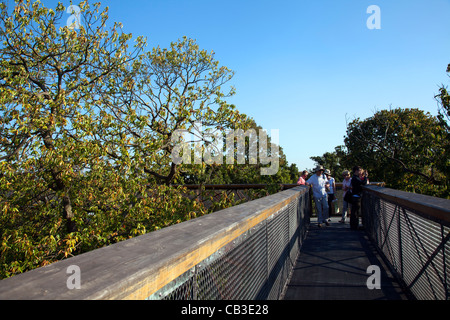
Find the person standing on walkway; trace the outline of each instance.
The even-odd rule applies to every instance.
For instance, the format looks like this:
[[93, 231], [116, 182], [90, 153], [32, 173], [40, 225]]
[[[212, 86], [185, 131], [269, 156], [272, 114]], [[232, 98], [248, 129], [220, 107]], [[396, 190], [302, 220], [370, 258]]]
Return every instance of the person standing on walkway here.
[[340, 221], [339, 222], [344, 224], [347, 217], [347, 213], [348, 211], [351, 207], [351, 203], [345, 201], [345, 197], [347, 192], [350, 191], [351, 187], [351, 182], [352, 178], [350, 176], [350, 172], [346, 169], [343, 173], [343, 180], [342, 184], [343, 196], [343, 208], [342, 217]]
[[335, 184], [335, 180], [331, 175], [330, 169], [326, 169], [325, 171], [325, 175], [329, 183], [329, 187], [327, 191], [328, 201], [327, 199], [328, 207], [328, 221], [330, 221], [330, 219], [334, 212], [334, 208], [335, 192], [336, 188]]
[[350, 218], [350, 226], [352, 230], [357, 230], [359, 225], [359, 218], [361, 215], [361, 208], [362, 186], [369, 184], [368, 183], [368, 173], [359, 166], [355, 166], [353, 169], [353, 176], [351, 181], [352, 197], [352, 206]]
[[304, 185], [306, 184], [306, 180], [308, 175], [308, 171], [306, 170], [304, 170], [301, 175], [297, 183], [297, 185]]
[[324, 222], [328, 226], [329, 224], [327, 220], [328, 216], [328, 212], [327, 193], [326, 188], [329, 187], [329, 183], [327, 179], [323, 176], [324, 168], [321, 166], [317, 166], [314, 171], [316, 173], [310, 177], [306, 182], [306, 185], [311, 185], [313, 192], [313, 196], [317, 210], [318, 216], [318, 226], [321, 227]]

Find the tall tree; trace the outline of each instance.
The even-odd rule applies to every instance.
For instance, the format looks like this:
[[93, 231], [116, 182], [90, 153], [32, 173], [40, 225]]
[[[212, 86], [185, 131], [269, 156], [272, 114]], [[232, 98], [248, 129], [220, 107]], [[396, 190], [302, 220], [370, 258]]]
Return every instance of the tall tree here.
[[[442, 160], [439, 164], [440, 170], [445, 173], [446, 179], [446, 186], [450, 185], [450, 124], [449, 126], [450, 118], [450, 96], [447, 90], [447, 86], [442, 85], [440, 89], [440, 93], [435, 98], [437, 99], [439, 107], [438, 112], [438, 118], [441, 128], [445, 131], [446, 135], [446, 139], [444, 141], [445, 151], [445, 155]], [[447, 73], [450, 73], [450, 63], [447, 67]], [[450, 74], [447, 75], [450, 77]]]
[[345, 168], [349, 168], [352, 166], [346, 166], [346, 154], [344, 151], [345, 146], [336, 147], [334, 152], [327, 152], [320, 156], [314, 156], [309, 158], [317, 163], [315, 164], [323, 166], [326, 169], [330, 170], [333, 177], [338, 181], [342, 181], [342, 173]]
[[[139, 36], [131, 43], [132, 35], [122, 32], [120, 23], [109, 24], [107, 8], [100, 10], [100, 4], [80, 3], [75, 24], [68, 24], [66, 8], [60, 3], [55, 9], [46, 8], [38, 1], [18, 0], [13, 9], [0, 2], [0, 265], [0, 279], [62, 259], [192, 218], [207, 212], [202, 205], [185, 197], [186, 190], [168, 186], [171, 182], [182, 178], [181, 171], [195, 178], [207, 173], [208, 165], [178, 165], [172, 161], [173, 148], [178, 142], [172, 137], [180, 130], [196, 134], [195, 127], [200, 121], [205, 129], [220, 131], [228, 128], [245, 130], [253, 125], [250, 119], [225, 101], [235, 91], [227, 84], [234, 73], [214, 60], [214, 53], [201, 50], [194, 40], [185, 38], [173, 43], [168, 49], [157, 48], [144, 52], [145, 40]], [[219, 170], [233, 183], [243, 174], [241, 168], [228, 171], [225, 163]], [[290, 178], [286, 169], [276, 173], [276, 181]], [[288, 165], [280, 150], [280, 166]], [[249, 168], [249, 176], [255, 177], [256, 170]]]
[[9, 9], [5, 3], [0, 3], [0, 208], [2, 212], [0, 220], [1, 256], [0, 260], [2, 267], [7, 265], [6, 274], [16, 273], [70, 254], [79, 243], [79, 235], [74, 231], [83, 231], [83, 222], [106, 218], [92, 215], [101, 208], [113, 212], [118, 199], [123, 196], [119, 174], [105, 158], [104, 148], [94, 137], [101, 124], [101, 105], [98, 100], [106, 85], [105, 81], [111, 73], [118, 73], [141, 52], [144, 42], [142, 38], [137, 39], [135, 47], [130, 48], [129, 41], [132, 35], [123, 33], [120, 24], [108, 27], [108, 9], [100, 10], [100, 4], [90, 5], [86, 2], [79, 3], [81, 25], [67, 25], [67, 10], [60, 2], [55, 9], [46, 8], [39, 1], [21, 0], [15, 2], [15, 7]]
[[[440, 89], [440, 94], [436, 95], [435, 97], [437, 100], [439, 104], [438, 115], [438, 117], [444, 127], [448, 130], [449, 130], [450, 112], [450, 96], [447, 90], [447, 86], [442, 85]], [[447, 69], [447, 73], [450, 73], [450, 68], [450, 64], [448, 64]], [[450, 77], [450, 74], [448, 76]]]
[[[233, 77], [233, 72], [214, 59], [214, 52], [203, 51], [194, 40], [185, 37], [171, 44], [169, 49], [157, 47], [134, 61], [127, 71], [116, 74], [110, 78], [110, 88], [104, 93], [102, 102], [109, 106], [115, 121], [120, 123], [123, 129], [120, 134], [128, 138], [117, 141], [117, 131], [99, 132], [97, 139], [105, 141], [112, 160], [121, 162], [131, 156], [133, 169], [148, 175], [150, 181], [155, 180], [159, 183], [169, 184], [179, 172], [180, 166], [172, 161], [172, 152], [175, 144], [174, 133], [183, 130], [195, 135], [198, 124], [210, 130], [222, 130], [248, 124], [248, 118], [237, 111], [235, 106], [226, 103], [225, 99], [234, 94], [234, 88], [225, 89], [226, 83]], [[124, 154], [123, 149], [129, 150], [128, 154]]]
[[348, 150], [350, 160], [369, 169], [371, 178], [385, 182], [389, 185], [402, 188], [422, 184], [439, 185], [443, 183], [444, 177], [439, 166], [445, 156], [445, 145], [446, 135], [437, 118], [418, 109], [404, 109], [398, 108], [391, 110], [381, 110], [368, 119], [362, 120], [356, 119], [348, 125], [345, 143]]
[[77, 187], [80, 183], [80, 172], [94, 169], [93, 161], [100, 161], [101, 149], [94, 139], [93, 132], [97, 124], [96, 97], [100, 88], [105, 85], [103, 79], [113, 71], [117, 72], [140, 51], [142, 44], [140, 39], [134, 53], [128, 53], [128, 41], [132, 35], [122, 33], [118, 23], [108, 30], [106, 23], [108, 18], [106, 9], [100, 13], [98, 4], [91, 8], [85, 1], [80, 4], [81, 14], [85, 21], [78, 30], [65, 25], [61, 21], [66, 13], [64, 6], [60, 2], [55, 10], [42, 7], [39, 1], [22, 0], [17, 3], [10, 15], [5, 4], [0, 4], [0, 55], [1, 59], [0, 90], [1, 137], [0, 150], [2, 165], [2, 175], [19, 184], [29, 181], [31, 185], [17, 189], [34, 188], [33, 196], [25, 201], [23, 205], [27, 206], [34, 202], [42, 200], [42, 196], [54, 193], [63, 201], [57, 206], [62, 208], [62, 214], [67, 223], [69, 231], [74, 231], [73, 219], [74, 215], [73, 204], [78, 192]]

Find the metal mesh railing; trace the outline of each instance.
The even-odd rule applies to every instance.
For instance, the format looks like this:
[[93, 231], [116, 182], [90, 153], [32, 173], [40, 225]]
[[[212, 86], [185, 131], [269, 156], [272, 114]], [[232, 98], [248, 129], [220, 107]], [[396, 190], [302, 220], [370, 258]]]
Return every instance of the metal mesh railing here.
[[186, 272], [153, 294], [149, 299], [182, 300], [248, 300], [279, 299], [282, 295], [306, 234], [311, 209], [309, 189], [305, 189], [303, 193], [263, 221], [256, 225]]
[[[364, 192], [362, 206], [364, 227], [373, 242], [383, 254], [391, 268], [402, 281], [404, 285], [416, 299], [425, 300], [450, 300], [449, 292], [450, 242], [450, 201], [425, 196], [410, 194], [399, 191], [369, 187]], [[424, 203], [425, 199], [429, 204]]]
[[[311, 211], [310, 192], [308, 187], [300, 186], [216, 212], [153, 232], [108, 246], [25, 273], [0, 282], [0, 299], [72, 299], [77, 300], [114, 299], [180, 299], [184, 300], [219, 299], [229, 300], [278, 299], [282, 297], [307, 231]], [[78, 279], [81, 288], [74, 290], [68, 285], [72, 279]], [[74, 266], [79, 271], [73, 275], [69, 272]]]

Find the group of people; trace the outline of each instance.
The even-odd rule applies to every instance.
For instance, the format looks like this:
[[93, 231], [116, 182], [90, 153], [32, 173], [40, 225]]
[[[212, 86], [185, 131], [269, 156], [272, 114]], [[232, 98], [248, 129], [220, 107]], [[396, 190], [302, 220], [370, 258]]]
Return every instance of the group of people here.
[[[332, 210], [332, 203], [335, 198], [335, 180], [331, 175], [330, 170], [326, 170], [320, 165], [314, 169], [314, 173], [308, 180], [308, 170], [303, 171], [297, 183], [299, 185], [304, 185], [311, 186], [318, 216], [318, 226], [321, 227], [324, 225], [328, 226]], [[358, 229], [359, 223], [359, 216], [361, 216], [361, 204], [362, 186], [369, 184], [367, 171], [356, 165], [353, 169], [353, 175], [351, 178], [348, 170], [343, 171], [343, 181], [342, 185], [343, 195], [343, 208], [342, 219], [338, 222], [345, 223], [348, 211], [350, 211], [350, 227], [354, 230]]]

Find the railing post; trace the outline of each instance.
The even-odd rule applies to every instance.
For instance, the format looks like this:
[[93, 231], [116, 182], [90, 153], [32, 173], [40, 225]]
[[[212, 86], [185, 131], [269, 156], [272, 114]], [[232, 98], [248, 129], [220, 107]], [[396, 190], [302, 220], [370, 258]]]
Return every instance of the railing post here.
[[[399, 252], [400, 266], [401, 278], [404, 279], [404, 274], [403, 255], [402, 241], [401, 222], [401, 212], [402, 211], [398, 210], [398, 227], [397, 225], [398, 232], [398, 236]], [[402, 208], [403, 214], [405, 217], [405, 221], [406, 219], [406, 213], [404, 208]]]
[[[448, 284], [448, 280], [447, 267], [445, 250], [445, 246], [446, 245], [442, 246], [442, 254], [443, 266], [444, 280], [445, 296], [446, 300], [449, 300], [450, 298], [450, 294]], [[441, 242], [444, 242], [445, 234], [444, 227], [445, 226], [441, 225]]]
[[198, 300], [198, 265], [195, 265], [194, 270], [193, 287], [192, 299], [194, 300]]
[[265, 241], [266, 247], [265, 251], [266, 257], [266, 277], [265, 286], [266, 286], [265, 290], [267, 290], [267, 297], [269, 294], [269, 287], [267, 284], [269, 283], [270, 275], [270, 261], [269, 242], [269, 235], [267, 218], [264, 223], [265, 227]]

